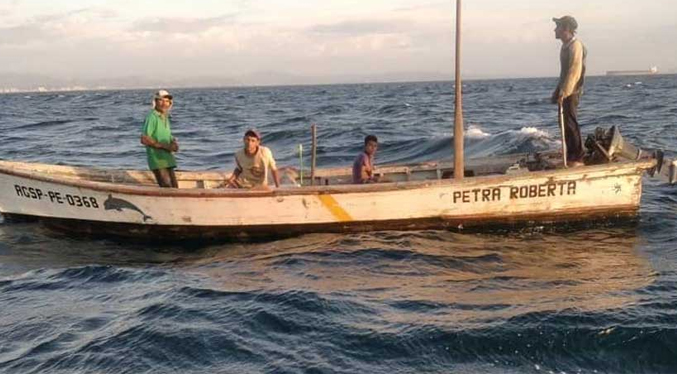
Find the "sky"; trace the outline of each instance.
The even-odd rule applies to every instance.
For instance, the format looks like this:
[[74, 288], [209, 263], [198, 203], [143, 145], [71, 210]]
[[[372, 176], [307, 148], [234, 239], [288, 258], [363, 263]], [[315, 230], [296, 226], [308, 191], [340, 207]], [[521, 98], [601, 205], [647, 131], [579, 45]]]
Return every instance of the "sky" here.
[[[0, 0], [0, 73], [35, 74], [75, 79], [132, 76], [163, 76], [184, 77], [207, 76], [241, 77], [250, 74], [280, 74], [321, 77], [329, 82], [339, 76], [372, 76], [420, 73], [453, 77], [455, 0], [168, 0], [163, 2], [147, 0]], [[463, 0], [463, 75], [470, 78], [537, 77], [558, 75], [560, 42], [554, 39], [552, 16], [573, 15], [579, 22], [579, 37], [588, 47], [588, 72], [602, 75], [606, 70], [659, 68], [663, 72], [677, 72], [677, 1], [671, 0], [510, 0]]]

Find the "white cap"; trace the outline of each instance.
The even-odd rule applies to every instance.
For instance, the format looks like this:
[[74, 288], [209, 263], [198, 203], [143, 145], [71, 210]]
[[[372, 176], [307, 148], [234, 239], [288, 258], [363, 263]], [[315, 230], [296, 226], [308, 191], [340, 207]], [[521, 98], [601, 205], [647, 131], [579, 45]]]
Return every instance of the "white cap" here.
[[156, 92], [154, 96], [154, 99], [158, 99], [167, 98], [171, 100], [173, 99], [173, 97], [167, 90], [161, 89]]

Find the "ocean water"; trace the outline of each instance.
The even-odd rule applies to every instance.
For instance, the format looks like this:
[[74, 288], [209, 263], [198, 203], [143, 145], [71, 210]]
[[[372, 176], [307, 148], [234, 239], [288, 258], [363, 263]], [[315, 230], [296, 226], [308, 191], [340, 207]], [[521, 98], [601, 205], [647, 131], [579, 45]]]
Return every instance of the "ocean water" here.
[[[73, 237], [49, 231], [36, 224], [0, 222], [0, 372], [23, 373], [676, 373], [677, 361], [677, 189], [647, 178], [638, 221], [553, 230], [536, 227], [516, 232], [459, 234], [445, 231], [377, 232], [344, 235], [316, 234], [265, 242], [198, 245], [150, 245]], [[280, 164], [298, 166], [298, 144], [310, 149], [310, 123], [318, 124], [318, 167], [350, 165], [367, 133], [375, 133], [381, 142], [376, 164], [449, 158], [452, 153], [453, 82], [174, 90], [173, 129], [182, 148], [177, 158], [181, 169], [233, 169], [233, 158], [246, 128], [258, 128]], [[0, 159], [119, 168], [145, 168], [144, 150], [139, 143], [140, 126], [149, 107], [152, 90], [0, 94]], [[465, 81], [466, 158], [555, 148], [560, 144], [555, 108], [548, 101], [555, 79]], [[643, 148], [664, 148], [671, 157], [677, 149], [677, 76], [590, 77], [579, 113], [584, 134], [599, 126], [620, 125], [624, 136]]]

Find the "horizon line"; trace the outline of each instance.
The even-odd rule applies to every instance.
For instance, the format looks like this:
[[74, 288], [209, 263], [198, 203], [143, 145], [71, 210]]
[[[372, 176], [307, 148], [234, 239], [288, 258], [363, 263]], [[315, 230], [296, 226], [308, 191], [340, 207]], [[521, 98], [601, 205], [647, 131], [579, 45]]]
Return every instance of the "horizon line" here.
[[[161, 86], [162, 88], [171, 89], [208, 89], [231, 88], [281, 87], [310, 86], [358, 85], [371, 84], [423, 83], [446, 82], [453, 83], [454, 79], [425, 79], [421, 80], [390, 80], [360, 81], [333, 83], [291, 83], [251, 84], [238, 84], [207, 86], [198, 85], [194, 86], [189, 85], [177, 86], [171, 85]], [[42, 86], [26, 89], [19, 89], [11, 87], [0, 87], [0, 94], [43, 93], [72, 92], [97, 91], [127, 91], [151, 89], [156, 89], [160, 86], [117, 87], [113, 86], [88, 87], [78, 85], [70, 87], [46, 88]], [[558, 76], [537, 76], [525, 77], [475, 77], [463, 78], [463, 81], [486, 81], [544, 79], [549, 78], [556, 79]], [[675, 72], [661, 72], [653, 74], [621, 75], [593, 74], [587, 77], [599, 77], [610, 78], [629, 77], [677, 75]]]

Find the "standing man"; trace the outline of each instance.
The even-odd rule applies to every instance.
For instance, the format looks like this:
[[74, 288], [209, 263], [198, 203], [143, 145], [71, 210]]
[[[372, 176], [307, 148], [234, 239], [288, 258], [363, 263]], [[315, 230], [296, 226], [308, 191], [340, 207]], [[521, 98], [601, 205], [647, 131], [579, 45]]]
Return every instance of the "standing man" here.
[[577, 120], [577, 108], [582, 94], [585, 74], [587, 50], [581, 41], [575, 36], [578, 25], [576, 20], [570, 16], [564, 16], [560, 18], [552, 18], [556, 24], [555, 37], [562, 42], [560, 57], [561, 68], [559, 82], [552, 96], [552, 102], [562, 106], [564, 119], [564, 134], [567, 151], [567, 159], [569, 166], [583, 166], [584, 151], [579, 124]]
[[237, 188], [267, 188], [268, 184], [267, 174], [270, 169], [276, 187], [280, 187], [280, 179], [274, 158], [270, 149], [264, 146], [260, 145], [261, 137], [258, 131], [251, 129], [246, 131], [243, 139], [244, 147], [235, 154], [236, 167], [231, 176], [226, 182], [226, 187]]
[[364, 150], [356, 158], [353, 164], [352, 172], [354, 184], [361, 184], [378, 182], [378, 178], [374, 176], [374, 159], [378, 146], [378, 141], [376, 135], [367, 135], [364, 140]]
[[153, 173], [159, 186], [164, 187], [178, 188], [178, 184], [176, 178], [174, 170], [176, 166], [176, 162], [173, 153], [178, 151], [179, 147], [176, 138], [172, 137], [169, 116], [169, 112], [173, 103], [173, 97], [165, 90], [158, 90], [154, 96], [154, 108], [146, 117], [141, 136], [141, 142], [146, 148], [148, 166]]

